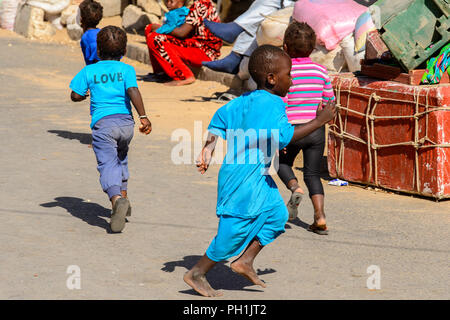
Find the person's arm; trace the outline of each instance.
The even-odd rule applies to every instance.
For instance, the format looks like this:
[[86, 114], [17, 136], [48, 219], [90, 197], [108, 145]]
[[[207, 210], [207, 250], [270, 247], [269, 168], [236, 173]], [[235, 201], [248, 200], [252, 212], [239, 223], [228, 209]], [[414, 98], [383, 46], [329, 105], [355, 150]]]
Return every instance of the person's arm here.
[[82, 101], [86, 99], [87, 95], [85, 96], [80, 95], [73, 91], [71, 93], [71, 100], [74, 102], [78, 102]]
[[214, 152], [217, 141], [219, 137], [209, 132], [207, 140], [201, 152], [196, 161], [196, 164], [200, 173], [203, 174], [207, 171], [208, 168]]
[[318, 109], [316, 118], [302, 126], [295, 126], [294, 133], [291, 142], [296, 141], [308, 135], [317, 129], [321, 127], [333, 119], [336, 115], [336, 111], [335, 101], [328, 101], [327, 105], [323, 109], [320, 104]]
[[171, 35], [181, 39], [184, 39], [189, 36], [190, 33], [194, 30], [194, 26], [190, 24], [186, 23], [183, 24], [183, 25], [174, 29], [170, 34]]
[[139, 116], [140, 121], [141, 125], [138, 129], [143, 133], [148, 135], [152, 130], [152, 126], [150, 121], [147, 116], [146, 113], [141, 95], [139, 89], [136, 87], [131, 87], [127, 89], [127, 92]]

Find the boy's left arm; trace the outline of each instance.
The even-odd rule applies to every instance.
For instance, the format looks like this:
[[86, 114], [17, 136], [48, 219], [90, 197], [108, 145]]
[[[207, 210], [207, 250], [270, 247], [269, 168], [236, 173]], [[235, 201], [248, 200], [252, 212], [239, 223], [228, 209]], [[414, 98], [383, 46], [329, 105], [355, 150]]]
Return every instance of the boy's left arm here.
[[80, 95], [73, 91], [71, 93], [71, 100], [74, 102], [79, 102], [85, 100], [87, 98], [88, 94], [87, 94], [84, 96]]
[[138, 88], [136, 87], [131, 87], [127, 89], [127, 92], [139, 116], [140, 121], [141, 125], [138, 129], [143, 133], [147, 135], [152, 131], [152, 127], [151, 123], [146, 114], [146, 113], [143, 102], [142, 97]]

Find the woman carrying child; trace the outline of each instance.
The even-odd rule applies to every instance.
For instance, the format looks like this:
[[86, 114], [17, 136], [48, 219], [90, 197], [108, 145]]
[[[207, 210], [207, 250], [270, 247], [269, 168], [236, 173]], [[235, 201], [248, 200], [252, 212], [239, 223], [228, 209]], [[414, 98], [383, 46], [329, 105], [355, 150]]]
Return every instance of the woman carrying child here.
[[[146, 29], [146, 38], [151, 62], [153, 69], [155, 75], [167, 75], [173, 80], [165, 84], [175, 86], [191, 84], [195, 81], [194, 75], [187, 64], [196, 67], [202, 67], [202, 61], [209, 61], [216, 60], [220, 55], [220, 50], [222, 45], [222, 41], [211, 33], [205, 26], [203, 22], [205, 18], [211, 21], [221, 22], [214, 6], [210, 0], [195, 0], [190, 8], [184, 24], [179, 27], [174, 28], [169, 34], [161, 34], [154, 30], [150, 24]], [[166, 2], [174, 2], [173, 8], [179, 8], [186, 2], [182, 0], [170, 0]]]

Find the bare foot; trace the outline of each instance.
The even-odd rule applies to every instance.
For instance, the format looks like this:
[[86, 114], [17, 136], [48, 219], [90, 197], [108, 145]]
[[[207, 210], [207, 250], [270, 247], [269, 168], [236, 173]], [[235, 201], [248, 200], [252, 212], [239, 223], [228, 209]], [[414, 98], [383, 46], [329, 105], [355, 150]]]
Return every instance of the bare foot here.
[[266, 284], [258, 277], [255, 271], [251, 265], [246, 264], [238, 260], [232, 262], [230, 266], [233, 271], [245, 277], [249, 280], [256, 285], [260, 285], [261, 287], [266, 288]]
[[300, 187], [299, 187], [293, 192], [297, 192], [303, 194], [304, 194], [304, 192], [302, 188]]
[[183, 80], [175, 80], [165, 83], [164, 84], [164, 85], [169, 86], [181, 86], [191, 84], [195, 82], [195, 77], [191, 77]]
[[220, 292], [213, 289], [208, 282], [204, 274], [197, 274], [192, 270], [191, 270], [184, 274], [183, 280], [197, 292], [203, 296], [208, 297], [216, 297], [224, 295]]

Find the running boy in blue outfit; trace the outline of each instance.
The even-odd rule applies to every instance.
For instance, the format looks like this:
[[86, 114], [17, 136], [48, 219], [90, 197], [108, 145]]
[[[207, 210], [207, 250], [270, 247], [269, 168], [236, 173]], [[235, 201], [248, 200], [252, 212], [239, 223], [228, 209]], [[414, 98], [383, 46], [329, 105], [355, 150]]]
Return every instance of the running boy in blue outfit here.
[[130, 99], [139, 115], [141, 125], [139, 129], [142, 133], [149, 134], [152, 129], [150, 121], [147, 117], [140, 92], [136, 80], [136, 74], [133, 67], [119, 61], [126, 52], [127, 36], [123, 30], [114, 26], [107, 26], [98, 33], [97, 40], [98, 51], [101, 60], [95, 64], [84, 67], [73, 79], [70, 84], [72, 101], [77, 102], [86, 99], [87, 93], [90, 89], [91, 111], [92, 146], [96, 156], [100, 175], [100, 183], [103, 190], [108, 196], [112, 204], [113, 211], [111, 217], [110, 225], [113, 232], [119, 232], [123, 230], [127, 216], [131, 215], [131, 208], [127, 196], [127, 185], [129, 176], [128, 167], [128, 148], [134, 132], [134, 121], [132, 115]]
[[97, 36], [100, 30], [97, 27], [103, 16], [103, 8], [101, 4], [95, 1], [91, 0], [85, 0], [79, 5], [80, 21], [84, 33], [81, 39], [80, 44], [83, 54], [86, 65], [89, 65], [97, 62], [100, 60], [97, 54]]
[[272, 157], [277, 151], [284, 148], [292, 141], [299, 140], [331, 120], [337, 111], [333, 103], [329, 103], [325, 108], [318, 110], [316, 118], [303, 126], [294, 128], [288, 121], [283, 100], [279, 97], [284, 97], [292, 83], [290, 74], [291, 66], [291, 59], [284, 51], [274, 46], [264, 45], [255, 50], [249, 60], [249, 71], [258, 86], [257, 90], [240, 96], [219, 109], [214, 115], [208, 127], [209, 136], [197, 162], [198, 170], [203, 174], [208, 168], [218, 137], [227, 139], [227, 153], [218, 176], [218, 190], [216, 214], [220, 218], [217, 234], [212, 241], [205, 254], [193, 268], [184, 275], [184, 281], [203, 296], [215, 297], [222, 295], [212, 288], [208, 282], [205, 275], [217, 262], [226, 260], [244, 251], [240, 257], [231, 263], [231, 269], [245, 277], [255, 284], [265, 287], [264, 283], [258, 277], [253, 267], [253, 261], [262, 248], [271, 242], [285, 231], [284, 226], [288, 219], [288, 212], [274, 181], [268, 173]]

